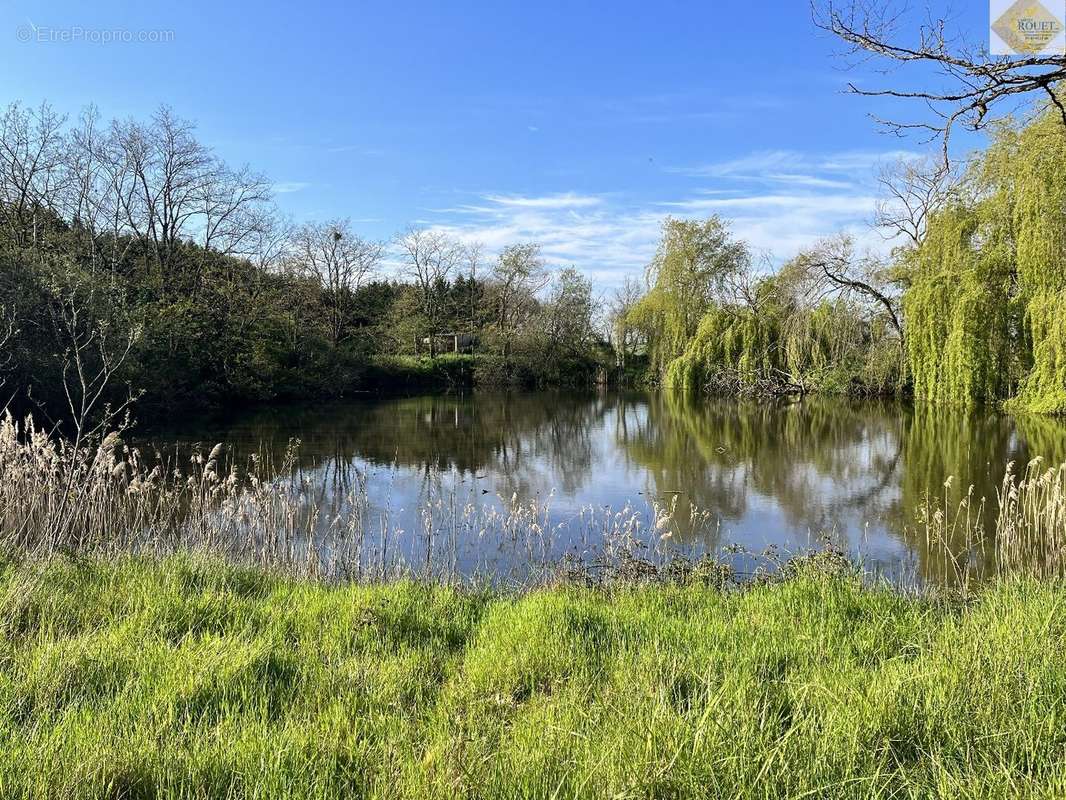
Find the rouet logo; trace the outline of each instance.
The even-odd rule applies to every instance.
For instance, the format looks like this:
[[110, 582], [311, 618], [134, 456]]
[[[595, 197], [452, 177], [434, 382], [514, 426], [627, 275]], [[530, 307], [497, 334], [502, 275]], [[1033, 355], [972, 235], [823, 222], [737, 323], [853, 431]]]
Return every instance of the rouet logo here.
[[997, 55], [1047, 55], [1066, 54], [1066, 0], [990, 0], [990, 51]]

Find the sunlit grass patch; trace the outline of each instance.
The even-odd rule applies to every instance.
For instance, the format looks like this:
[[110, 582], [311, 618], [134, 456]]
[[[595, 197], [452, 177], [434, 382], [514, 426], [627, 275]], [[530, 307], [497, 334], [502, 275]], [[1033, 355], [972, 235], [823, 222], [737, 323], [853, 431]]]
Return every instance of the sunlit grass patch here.
[[1031, 579], [1002, 582], [970, 596], [914, 595], [863, 584], [854, 574], [803, 569], [788, 580], [723, 590], [702, 585], [661, 585], [604, 590], [561, 586], [512, 595], [406, 582], [377, 585], [328, 585], [258, 572], [195, 556], [159, 560], [125, 557], [110, 561], [57, 559], [48, 565], [10, 562], [2, 570], [0, 590], [18, 622], [5, 622], [0, 648], [0, 791], [3, 797], [741, 797], [1060, 796], [1066, 788], [1066, 621], [1061, 584]]

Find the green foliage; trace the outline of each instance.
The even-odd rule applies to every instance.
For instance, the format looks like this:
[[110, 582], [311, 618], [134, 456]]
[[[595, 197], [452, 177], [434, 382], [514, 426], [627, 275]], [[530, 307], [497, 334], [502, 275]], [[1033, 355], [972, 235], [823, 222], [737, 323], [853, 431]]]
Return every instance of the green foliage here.
[[926, 237], [919, 249], [911, 255], [908, 267], [911, 284], [903, 298], [910, 371], [913, 377], [915, 398], [925, 402], [954, 402], [969, 403], [1000, 400], [1009, 390], [1008, 364], [1011, 346], [1010, 260], [1002, 242], [1009, 232], [1004, 225], [1000, 196], [991, 195], [972, 205], [958, 202], [940, 211], [930, 221]]
[[403, 392], [451, 390], [469, 388], [473, 385], [476, 360], [472, 355], [460, 353], [445, 353], [435, 357], [423, 356], [405, 356], [399, 355], [375, 357], [368, 366], [367, 385], [380, 389]]
[[866, 394], [898, 391], [901, 383], [899, 337], [883, 305], [864, 295], [851, 294], [855, 284], [834, 283], [817, 263], [823, 254], [806, 252], [770, 275], [752, 269], [745, 246], [732, 241], [724, 224], [715, 217], [703, 223], [668, 220], [655, 262], [649, 272], [655, 281], [647, 294], [628, 310], [624, 324], [644, 333], [651, 371], [666, 386], [704, 390], [726, 395], [813, 392]]
[[908, 333], [908, 354], [916, 398], [930, 402], [1006, 402], [1011, 409], [1053, 413], [1066, 412], [1066, 255], [1066, 140], [1058, 117], [1047, 116], [1022, 129], [1004, 127], [997, 131], [992, 145], [973, 166], [954, 202], [931, 218], [926, 239], [903, 266], [911, 284], [903, 299]]
[[[796, 297], [795, 276], [788, 268], [778, 274], [759, 280], [749, 303], [719, 304], [708, 311], [682, 353], [668, 365], [663, 382], [665, 386], [708, 389], [725, 394], [774, 393], [781, 391], [816, 391], [826, 393], [884, 393], [892, 390], [896, 375], [898, 346], [887, 330], [876, 328], [856, 304], [840, 297], [809, 306]], [[887, 361], [875, 358], [887, 350]]]
[[655, 258], [649, 269], [650, 292], [630, 311], [629, 323], [646, 332], [652, 369], [662, 376], [671, 362], [683, 352], [698, 329], [704, 316], [729, 279], [746, 269], [749, 258], [746, 245], [733, 239], [726, 224], [716, 216], [703, 221], [697, 221], [668, 218], [663, 224], [663, 233]]
[[1012, 404], [1015, 408], [1044, 413], [1066, 413], [1066, 168], [1066, 139], [1058, 116], [1049, 116], [1023, 131], [1018, 138], [1017, 152], [1011, 162], [1014, 193], [1013, 218], [1017, 243], [1017, 271], [1021, 300], [1024, 304], [1032, 366], [1021, 383], [1017, 397]]
[[652, 271], [652, 290], [630, 311], [627, 322], [645, 331], [651, 368], [664, 384], [737, 394], [806, 391], [865, 393], [901, 392], [910, 380], [915, 398], [921, 403], [1005, 403], [1010, 410], [1066, 414], [1066, 169], [1066, 140], [1059, 115], [1051, 113], [1022, 128], [999, 126], [990, 147], [974, 163], [944, 204], [932, 213], [920, 244], [896, 250], [891, 280], [903, 286], [898, 326], [885, 295], [854, 294], [858, 284], [825, 268], [832, 292], [804, 290], [822, 280], [817, 263], [825, 254], [805, 254], [775, 274], [756, 279], [739, 260], [704, 256], [721, 253], [727, 240], [717, 219], [704, 224], [668, 222]]
[[[199, 275], [195, 292], [163, 294], [134, 257], [115, 271], [91, 271], [75, 244], [46, 257], [31, 251], [0, 248], [0, 307], [17, 311], [20, 329], [5, 349], [2, 378], [22, 392], [18, 397], [26, 406], [27, 393], [57, 416], [65, 410], [62, 370], [66, 342], [56, 318], [64, 299], [73, 292], [84, 324], [119, 333], [135, 328], [140, 331], [131, 354], [109, 388], [108, 400], [119, 402], [129, 386], [140, 395], [137, 416], [149, 420], [179, 413], [210, 411], [224, 406], [336, 398], [369, 389], [396, 391], [437, 390], [472, 386], [476, 372], [482, 384], [515, 383], [532, 385], [591, 384], [600, 366], [614, 361], [602, 348], [591, 327], [595, 310], [590, 284], [573, 270], [563, 275], [558, 290], [544, 300], [525, 298], [533, 310], [511, 334], [505, 358], [485, 310], [485, 296], [496, 287], [464, 275], [433, 287], [445, 330], [466, 332], [475, 353], [443, 353], [429, 360], [420, 334], [426, 329], [418, 310], [419, 296], [410, 285], [375, 280], [352, 290], [344, 303], [336, 303], [316, 280], [285, 273], [266, 272], [241, 259], [217, 256], [199, 264], [200, 251], [190, 245], [177, 245], [171, 257], [171, 269], [181, 271], [196, 262]], [[96, 351], [87, 349], [91, 369]]]
[[408, 283], [372, 279], [385, 245], [361, 239], [344, 220], [290, 227], [269, 208], [269, 181], [247, 168], [233, 170], [194, 137], [194, 126], [162, 107], [149, 121], [123, 120], [104, 126], [92, 110], [69, 125], [46, 105], [30, 110], [15, 103], [0, 115], [0, 379], [18, 411], [42, 409], [52, 419], [80, 415], [68, 402], [72, 395], [95, 397], [92, 412], [97, 418], [139, 396], [135, 412], [142, 420], [270, 401], [330, 400], [371, 388], [423, 388], [470, 384], [472, 369], [460, 358], [424, 364], [389, 360], [441, 354], [441, 339], [460, 335], [462, 355], [474, 352], [502, 365], [501, 378], [541, 383], [593, 383], [604, 360], [602, 343], [591, 333], [595, 311], [590, 285], [573, 270], [563, 272], [552, 297], [541, 296], [549, 277], [534, 242], [505, 248], [489, 276], [477, 277], [478, 254], [442, 231], [411, 230], [396, 244], [408, 247]]
[[1066, 414], [1066, 288], [1055, 291], [1037, 291], [1030, 296], [1025, 311], [1032, 351], [1033, 369], [1023, 380], [1017, 398], [1009, 403], [1008, 407], [1040, 413]]
[[762, 325], [755, 314], [745, 309], [713, 309], [704, 315], [694, 336], [687, 344], [682, 354], [668, 364], [663, 382], [667, 386], [693, 388], [703, 387], [715, 376], [726, 370], [735, 368], [744, 379], [751, 380], [773, 368], [769, 355], [768, 339], [771, 334], [768, 325]]
[[864, 586], [847, 572], [811, 563], [786, 582], [731, 593], [701, 586], [652, 587], [604, 592], [561, 588], [512, 597], [411, 584], [325, 587], [181, 557], [159, 564], [136, 560], [5, 566], [0, 579], [4, 610], [0, 639], [0, 785], [10, 798], [201, 797], [311, 798], [616, 797], [944, 797], [1061, 796], [1066, 790], [1063, 750], [1066, 710], [1066, 617], [1059, 613], [1061, 586], [1031, 582], [1003, 583], [965, 604], [945, 598], [915, 598]]

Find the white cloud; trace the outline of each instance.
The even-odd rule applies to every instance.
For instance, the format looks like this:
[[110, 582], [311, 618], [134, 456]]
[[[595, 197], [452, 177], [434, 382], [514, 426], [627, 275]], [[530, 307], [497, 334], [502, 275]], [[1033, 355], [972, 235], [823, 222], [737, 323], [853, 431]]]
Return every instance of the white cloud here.
[[850, 233], [866, 246], [884, 248], [882, 236], [870, 228], [877, 201], [875, 174], [878, 165], [914, 155], [901, 150], [879, 153], [852, 151], [826, 155], [804, 154], [784, 150], [759, 153], [683, 172], [703, 185], [677, 187], [674, 200], [627, 202], [624, 194], [582, 194], [572, 191], [536, 196], [507, 193], [486, 193], [470, 204], [432, 210], [423, 224], [451, 234], [467, 242], [481, 242], [488, 258], [510, 243], [535, 241], [541, 244], [544, 257], [553, 266], [574, 265], [590, 276], [601, 290], [619, 285], [626, 275], [640, 275], [654, 254], [664, 217], [702, 218], [716, 213], [729, 221], [735, 236], [746, 241], [756, 255], [766, 254], [778, 264], [827, 236], [841, 232]]
[[[423, 220], [420, 224], [452, 235], [467, 243], [481, 243], [485, 258], [491, 258], [509, 244], [532, 242], [540, 244], [543, 257], [551, 267], [574, 265], [591, 278], [599, 289], [607, 289], [621, 283], [626, 275], [639, 275], [653, 255], [658, 238], [663, 212], [659, 209], [630, 208], [618, 203], [609, 203], [603, 198], [568, 193], [543, 197], [529, 197], [503, 194], [482, 196], [479, 203], [434, 211], [431, 219]], [[389, 266], [396, 268], [399, 263], [399, 254], [392, 254]]]
[[851, 184], [846, 181], [801, 174], [787, 173], [767, 173], [765, 177], [768, 181], [797, 186], [843, 189], [850, 188]]
[[888, 165], [901, 161], [913, 161], [923, 158], [923, 154], [911, 150], [897, 149], [883, 152], [871, 151], [846, 151], [823, 158], [819, 163], [820, 168], [829, 171], [852, 173], [869, 173], [881, 166]]
[[869, 225], [876, 207], [877, 197], [872, 193], [854, 189], [845, 191], [755, 194], [740, 196], [700, 196], [685, 200], [660, 204], [666, 210], [681, 216], [705, 217], [715, 213], [729, 220], [734, 234], [747, 242], [755, 253], [769, 255], [773, 261], [781, 262], [833, 233], [847, 232], [871, 245], [882, 246], [881, 237], [870, 229]]
[[572, 193], [559, 194], [537, 197], [512, 196], [504, 195], [487, 195], [484, 199], [499, 205], [526, 208], [556, 209], [595, 206], [602, 203], [602, 199], [594, 196], [580, 195]]
[[284, 194], [298, 192], [303, 190], [311, 186], [309, 182], [291, 181], [286, 182], [277, 182], [272, 185], [273, 192], [277, 194]]
[[785, 212], [808, 212], [827, 216], [870, 212], [875, 209], [876, 197], [857, 195], [849, 192], [837, 194], [774, 194], [731, 197], [702, 197], [690, 200], [661, 203], [660, 205], [669, 208], [676, 208], [688, 213], [708, 212], [713, 213], [721, 211], [727, 214], [734, 212], [750, 213], [754, 211], [762, 212], [762, 216]]
[[796, 152], [784, 150], [775, 150], [773, 151], [761, 151], [731, 160], [691, 166], [668, 167], [666, 171], [694, 177], [710, 177], [714, 178], [742, 176], [753, 173], [759, 173], [771, 170], [795, 169], [802, 157]]
[[897, 149], [886, 151], [846, 151], [825, 155], [806, 154], [790, 150], [759, 151], [736, 159], [690, 166], [670, 167], [668, 171], [696, 178], [725, 178], [739, 180], [787, 181], [800, 176], [825, 180], [839, 179], [842, 175], [860, 179], [868, 179], [879, 166], [903, 160], [919, 159], [922, 155], [910, 150]]

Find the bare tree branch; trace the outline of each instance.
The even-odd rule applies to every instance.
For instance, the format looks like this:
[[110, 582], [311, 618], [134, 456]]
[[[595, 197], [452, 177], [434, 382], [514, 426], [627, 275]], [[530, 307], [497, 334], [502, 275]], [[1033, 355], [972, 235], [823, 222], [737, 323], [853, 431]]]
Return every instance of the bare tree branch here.
[[885, 230], [890, 239], [902, 238], [908, 246], [918, 247], [923, 240], [931, 216], [941, 209], [957, 185], [958, 177], [955, 170], [938, 159], [901, 160], [884, 168], [878, 177], [882, 192], [882, 199], [878, 201], [875, 219], [876, 224]]
[[466, 250], [460, 242], [444, 232], [425, 228], [409, 228], [395, 240], [404, 258], [403, 272], [418, 286], [422, 314], [429, 329], [428, 333], [431, 357], [435, 355], [435, 335], [441, 332], [437, 330], [442, 311], [436, 301], [438, 285], [448, 280], [452, 273], [467, 257]]
[[293, 237], [294, 256], [302, 273], [318, 280], [324, 289], [329, 311], [329, 328], [331, 343], [336, 347], [344, 338], [353, 293], [380, 262], [384, 249], [382, 244], [362, 239], [352, 232], [349, 220], [336, 220], [328, 223], [308, 223], [296, 230]]
[[[1066, 126], [1066, 109], [1061, 100], [1061, 83], [1066, 77], [1066, 55], [1038, 55], [1014, 58], [991, 56], [986, 47], [966, 45], [948, 34], [949, 19], [929, 13], [909, 42], [904, 42], [901, 30], [907, 17], [907, 7], [873, 0], [813, 0], [812, 15], [817, 26], [839, 38], [845, 45], [845, 54], [853, 64], [874, 62], [885, 70], [893, 66], [931, 67], [943, 82], [942, 88], [869, 88], [852, 82], [847, 86], [851, 93], [869, 97], [886, 97], [923, 102], [933, 115], [934, 121], [904, 122], [877, 119], [890, 131], [900, 135], [910, 131], [924, 131], [929, 141], [941, 140], [945, 164], [953, 128], [960, 124], [971, 130], [981, 130], [996, 117], [994, 109], [1007, 100], [1042, 98], [1057, 110]], [[921, 87], [928, 84], [928, 74], [922, 76]]]
[[820, 271], [833, 287], [857, 293], [884, 310], [893, 328], [899, 336], [902, 348], [904, 333], [901, 314], [898, 306], [898, 299], [892, 296], [887, 288], [874, 285], [869, 264], [855, 258], [853, 241], [848, 236], [837, 236], [823, 242], [814, 249], [801, 255], [797, 260], [809, 270]]

